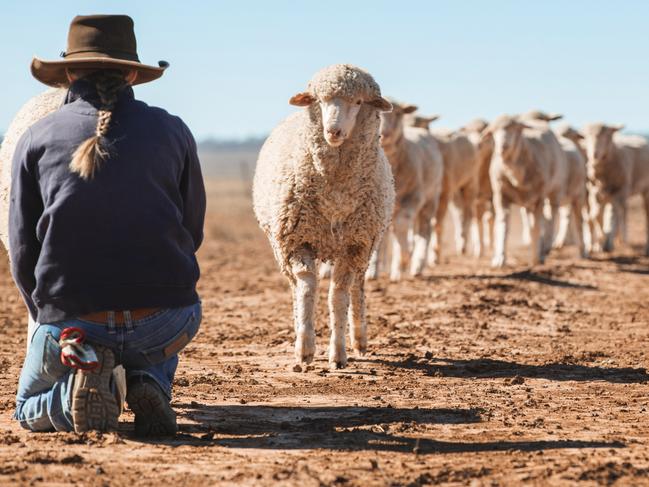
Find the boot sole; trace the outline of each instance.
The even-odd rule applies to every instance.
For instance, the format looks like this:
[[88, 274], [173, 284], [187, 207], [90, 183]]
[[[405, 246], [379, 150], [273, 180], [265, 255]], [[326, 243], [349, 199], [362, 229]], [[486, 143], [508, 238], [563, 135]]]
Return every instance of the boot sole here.
[[133, 412], [135, 416], [135, 434], [138, 436], [170, 436], [175, 435], [177, 431], [176, 414], [167, 402], [161, 391], [157, 390], [154, 385], [144, 382], [132, 384], [128, 387], [127, 400], [129, 407]]
[[115, 361], [114, 356], [111, 350], [103, 347], [96, 347], [96, 351], [100, 359], [100, 364], [97, 369], [90, 371], [77, 371], [74, 378], [72, 408], [72, 415], [75, 432], [79, 433], [91, 430], [102, 431], [116, 430], [118, 426], [119, 408], [113, 394], [110, 389], [110, 381]]

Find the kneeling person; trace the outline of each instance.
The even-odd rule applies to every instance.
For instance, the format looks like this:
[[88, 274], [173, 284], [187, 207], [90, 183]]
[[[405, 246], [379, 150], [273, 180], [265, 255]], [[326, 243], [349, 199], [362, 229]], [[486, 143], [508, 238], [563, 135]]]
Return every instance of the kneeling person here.
[[9, 219], [10, 250], [13, 276], [34, 320], [39, 323], [31, 341], [19, 381], [15, 419], [32, 431], [108, 430], [116, 428], [121, 404], [113, 372], [118, 363], [126, 370], [127, 402], [135, 414], [136, 433], [143, 435], [174, 434], [177, 429], [175, 412], [170, 407], [171, 387], [181, 349], [195, 337], [201, 322], [201, 305], [196, 291], [199, 269], [195, 254], [202, 241], [205, 209], [205, 193], [195, 142], [187, 126], [178, 118], [135, 99], [131, 85], [153, 81], [162, 75], [168, 64], [160, 62], [160, 68], [139, 63], [131, 17], [116, 15], [76, 16], [70, 27], [67, 50], [62, 61], [32, 60], [32, 74], [46, 85], [69, 88], [61, 107], [32, 126], [19, 141], [14, 154]]

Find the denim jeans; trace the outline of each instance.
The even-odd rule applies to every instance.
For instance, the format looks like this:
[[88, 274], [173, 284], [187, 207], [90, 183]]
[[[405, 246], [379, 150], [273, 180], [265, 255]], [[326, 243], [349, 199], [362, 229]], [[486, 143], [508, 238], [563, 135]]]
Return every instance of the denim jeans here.
[[59, 337], [62, 330], [67, 327], [78, 327], [85, 331], [87, 342], [108, 347], [114, 352], [117, 364], [122, 364], [126, 371], [127, 382], [137, 377], [146, 376], [155, 381], [170, 399], [173, 380], [178, 363], [178, 353], [196, 335], [202, 318], [201, 305], [198, 303], [187, 307], [161, 310], [143, 319], [118, 325], [104, 325], [78, 319], [39, 325], [34, 334], [27, 353], [19, 381], [14, 418], [20, 421], [21, 426], [32, 431], [71, 431], [73, 427], [71, 412], [71, 395], [74, 370], [63, 364], [60, 359]]

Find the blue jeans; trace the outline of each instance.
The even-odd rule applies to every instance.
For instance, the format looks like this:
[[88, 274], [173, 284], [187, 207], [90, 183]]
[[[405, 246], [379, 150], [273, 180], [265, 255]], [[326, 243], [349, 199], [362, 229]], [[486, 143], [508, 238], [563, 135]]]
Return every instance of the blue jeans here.
[[178, 363], [178, 353], [197, 333], [202, 318], [201, 305], [198, 303], [189, 307], [161, 310], [141, 320], [127, 322], [121, 325], [104, 325], [78, 319], [39, 325], [32, 338], [19, 380], [14, 418], [20, 421], [21, 426], [32, 431], [72, 431], [71, 396], [74, 371], [61, 362], [58, 341], [62, 330], [67, 327], [78, 327], [85, 331], [87, 342], [110, 348], [115, 353], [116, 362], [125, 368], [128, 382], [136, 377], [146, 376], [155, 381], [170, 399], [173, 380]]

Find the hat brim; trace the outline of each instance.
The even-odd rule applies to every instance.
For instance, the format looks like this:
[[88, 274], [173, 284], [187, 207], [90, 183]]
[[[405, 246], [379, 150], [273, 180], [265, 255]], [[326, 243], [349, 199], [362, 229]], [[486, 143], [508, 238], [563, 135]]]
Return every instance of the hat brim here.
[[137, 73], [136, 79], [130, 84], [136, 85], [153, 81], [161, 77], [169, 64], [163, 61], [159, 61], [160, 67], [142, 64], [136, 61], [123, 60], [105, 57], [94, 57], [65, 59], [58, 61], [47, 61], [34, 57], [31, 63], [31, 72], [34, 77], [41, 82], [49, 86], [56, 87], [61, 87], [69, 85], [66, 69], [122, 69], [135, 70]]

